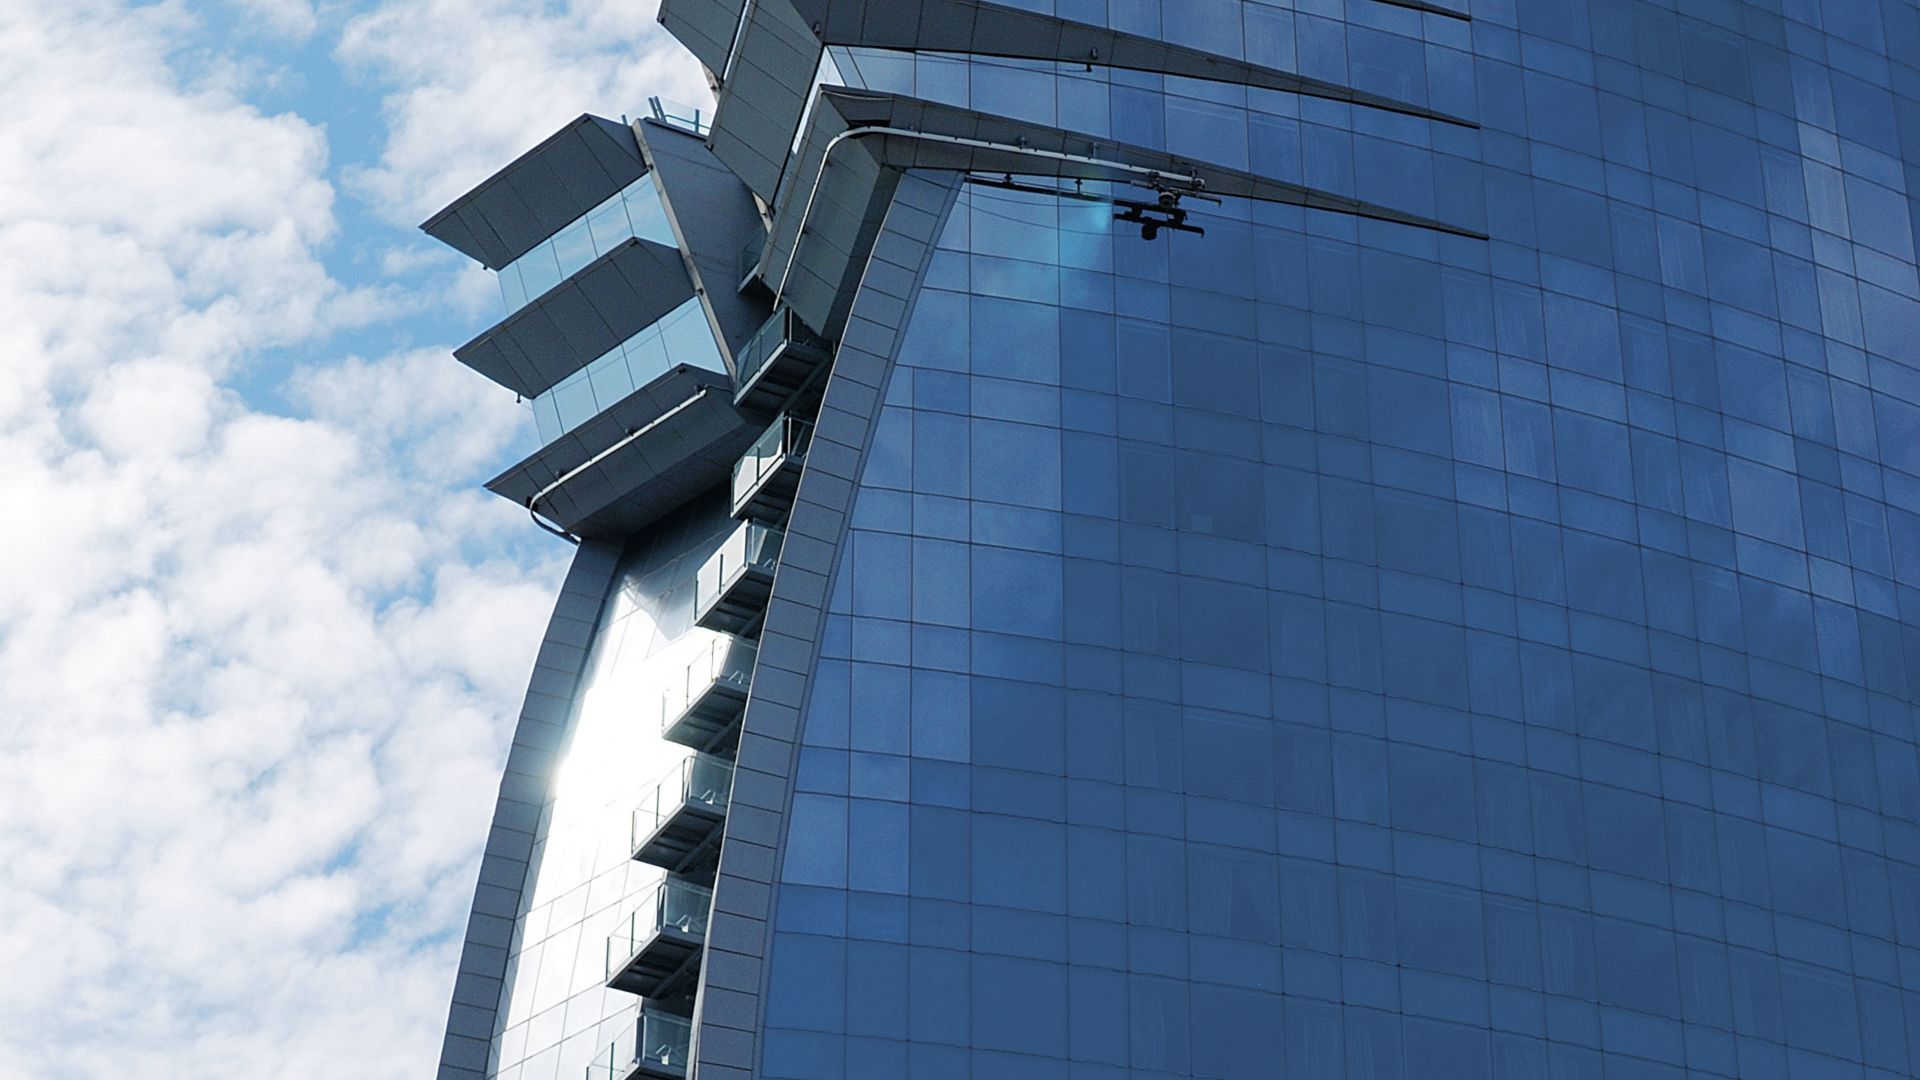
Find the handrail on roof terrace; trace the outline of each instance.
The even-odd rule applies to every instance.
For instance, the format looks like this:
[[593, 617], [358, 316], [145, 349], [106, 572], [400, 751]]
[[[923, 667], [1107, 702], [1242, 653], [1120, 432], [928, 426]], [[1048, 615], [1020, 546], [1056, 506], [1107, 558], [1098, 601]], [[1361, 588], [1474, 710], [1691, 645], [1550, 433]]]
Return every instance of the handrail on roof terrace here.
[[703, 110], [695, 106], [653, 95], [649, 100], [649, 108], [653, 119], [660, 123], [692, 134], [703, 139], [711, 132], [712, 119], [702, 120]]

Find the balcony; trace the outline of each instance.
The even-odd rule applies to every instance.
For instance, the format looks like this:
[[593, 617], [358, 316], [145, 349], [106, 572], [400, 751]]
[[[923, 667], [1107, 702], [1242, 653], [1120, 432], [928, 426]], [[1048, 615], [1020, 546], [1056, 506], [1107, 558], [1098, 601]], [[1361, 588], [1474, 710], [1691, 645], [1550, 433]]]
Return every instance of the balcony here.
[[782, 307], [770, 318], [738, 352], [735, 401], [738, 406], [766, 412], [778, 411], [832, 356], [832, 345], [811, 331], [791, 309]]
[[729, 636], [716, 638], [686, 669], [678, 686], [672, 686], [663, 694], [661, 710], [661, 736], [668, 741], [707, 753], [726, 752], [735, 740], [750, 688], [757, 652], [755, 644]]
[[703, 139], [711, 133], [712, 116], [710, 112], [673, 100], [656, 96], [649, 99], [650, 117], [657, 122], [680, 130]]
[[712, 900], [711, 890], [682, 879], [669, 877], [662, 881], [651, 899], [629, 915], [624, 925], [606, 940], [605, 952], [607, 987], [649, 998], [664, 998], [690, 988], [699, 970]]
[[585, 1080], [639, 1080], [646, 1077], [655, 1080], [683, 1080], [687, 1076], [692, 1030], [692, 1019], [648, 1005], [642, 1008], [631, 1036], [616, 1041], [598, 1058], [587, 1067]]
[[732, 479], [733, 517], [784, 523], [792, 509], [814, 427], [811, 421], [784, 415], [761, 435], [735, 465]]
[[741, 525], [697, 572], [695, 586], [696, 623], [722, 633], [756, 636], [765, 614], [784, 538], [784, 531], [753, 520]]
[[710, 870], [724, 828], [733, 778], [733, 763], [704, 754], [695, 754], [666, 776], [642, 801], [631, 816], [632, 858], [680, 874]]

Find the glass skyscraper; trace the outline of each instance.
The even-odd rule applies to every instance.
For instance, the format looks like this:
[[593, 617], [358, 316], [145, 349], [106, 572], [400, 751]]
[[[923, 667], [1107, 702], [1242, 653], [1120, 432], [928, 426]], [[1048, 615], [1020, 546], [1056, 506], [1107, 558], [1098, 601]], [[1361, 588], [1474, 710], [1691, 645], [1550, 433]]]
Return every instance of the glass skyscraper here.
[[579, 546], [529, 689], [481, 869], [440, 1072], [441, 1080], [1118, 1080], [1122, 1078], [1873, 1079], [1920, 1074], [1920, 7], [1898, 0], [1176, 0], [662, 0], [661, 19], [713, 76], [712, 113], [655, 102], [639, 121], [577, 120], [425, 225], [501, 275], [509, 316], [455, 355], [531, 403], [543, 447], [490, 485]]

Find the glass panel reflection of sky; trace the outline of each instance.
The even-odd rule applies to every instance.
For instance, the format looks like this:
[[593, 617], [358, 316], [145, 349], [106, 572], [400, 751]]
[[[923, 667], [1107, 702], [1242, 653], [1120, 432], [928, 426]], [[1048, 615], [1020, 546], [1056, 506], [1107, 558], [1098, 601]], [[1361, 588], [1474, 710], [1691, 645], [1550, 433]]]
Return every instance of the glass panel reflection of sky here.
[[549, 444], [676, 366], [686, 364], [724, 373], [724, 361], [697, 296], [531, 401], [541, 444]]
[[605, 942], [635, 907], [649, 899], [663, 872], [630, 859], [630, 814], [651, 784], [690, 752], [658, 738], [658, 704], [666, 689], [716, 636], [692, 624], [692, 576], [732, 526], [721, 494], [663, 522], [631, 546], [591, 647], [592, 653], [575, 702], [574, 726], [539, 827], [508, 978], [491, 1076], [503, 1080], [575, 1080], [614, 1039], [631, 1035], [639, 998], [603, 989]]
[[636, 237], [671, 246], [676, 244], [651, 174], [646, 174], [499, 271], [498, 276], [509, 315], [626, 240]]

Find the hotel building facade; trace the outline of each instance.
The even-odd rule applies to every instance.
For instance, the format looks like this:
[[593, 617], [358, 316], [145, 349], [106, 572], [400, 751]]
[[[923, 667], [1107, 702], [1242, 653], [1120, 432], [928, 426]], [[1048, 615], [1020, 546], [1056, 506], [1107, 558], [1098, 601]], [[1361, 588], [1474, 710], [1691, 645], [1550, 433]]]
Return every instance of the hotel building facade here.
[[1920, 80], [1920, 11], [1908, 0], [1326, 0], [662, 0], [660, 19], [711, 75], [713, 111], [652, 102], [635, 121], [582, 116], [426, 223], [426, 231], [498, 273], [509, 314], [455, 356], [530, 404], [541, 448], [489, 485], [578, 546], [518, 721], [460, 961], [440, 1080], [1119, 1080], [1125, 1078], [1880, 1078], [1920, 1076]]

